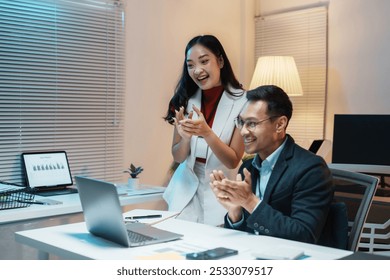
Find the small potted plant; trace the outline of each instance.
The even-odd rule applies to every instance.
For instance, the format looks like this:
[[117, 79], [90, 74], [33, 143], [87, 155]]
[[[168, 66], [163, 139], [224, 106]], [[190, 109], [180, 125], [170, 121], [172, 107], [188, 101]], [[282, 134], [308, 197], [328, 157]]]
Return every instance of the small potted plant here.
[[143, 170], [143, 168], [141, 166], [137, 167], [133, 164], [131, 163], [129, 168], [125, 170], [123, 171], [131, 176], [130, 177], [128, 180], [128, 187], [131, 188], [137, 188], [139, 184], [139, 180], [138, 176]]

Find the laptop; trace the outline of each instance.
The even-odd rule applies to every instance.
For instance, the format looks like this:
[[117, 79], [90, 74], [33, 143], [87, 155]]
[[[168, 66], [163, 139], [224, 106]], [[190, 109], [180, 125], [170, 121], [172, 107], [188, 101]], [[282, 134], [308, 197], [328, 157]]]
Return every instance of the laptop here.
[[75, 176], [76, 183], [79, 193], [81, 203], [87, 228], [90, 233], [110, 241], [126, 247], [133, 247], [146, 245], [165, 242], [180, 239], [182, 235], [159, 229], [147, 224], [135, 222], [129, 223], [125, 223], [123, 219], [122, 208], [121, 208], [117, 191], [115, 184], [85, 177], [79, 176]]
[[22, 153], [22, 166], [26, 183], [26, 185], [34, 189], [37, 195], [44, 196], [62, 195], [72, 193], [77, 193], [77, 188], [71, 187], [73, 183], [67, 155], [65, 151], [41, 151], [39, 152], [26, 152]]

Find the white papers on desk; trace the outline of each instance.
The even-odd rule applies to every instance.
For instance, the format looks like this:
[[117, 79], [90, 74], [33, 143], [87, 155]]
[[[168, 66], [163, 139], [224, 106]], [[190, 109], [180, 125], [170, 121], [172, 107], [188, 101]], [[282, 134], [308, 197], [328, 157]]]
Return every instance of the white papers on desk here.
[[304, 256], [304, 251], [299, 248], [286, 246], [276, 246], [275, 248], [255, 251], [251, 254], [257, 259], [272, 260], [295, 260], [299, 259]]
[[[229, 259], [235, 259], [244, 258], [253, 259], [254, 257], [250, 255], [250, 250], [245, 246], [240, 246], [240, 241], [235, 244], [231, 244], [231, 238], [236, 235], [241, 236], [247, 236], [247, 234], [240, 231], [224, 229], [218, 227], [175, 219], [180, 212], [170, 211], [153, 210], [139, 209], [135, 209], [124, 213], [124, 217], [137, 216], [157, 215], [160, 214], [161, 218], [155, 218], [139, 219], [138, 222], [147, 223], [163, 229], [184, 235], [181, 239], [176, 241], [157, 244], [150, 246], [144, 246], [133, 258], [138, 259], [185, 259], [185, 255], [189, 253], [205, 251], [206, 250], [229, 245], [233, 249], [240, 251], [240, 256], [237, 255], [229, 257]], [[199, 237], [199, 235], [204, 237]]]
[[[174, 242], [168, 242], [159, 244], [155, 244], [152, 246], [145, 246], [142, 251], [139, 255], [133, 257], [136, 259], [145, 260], [157, 260], [161, 259], [168, 260], [172, 260], [185, 259], [185, 255], [188, 253], [202, 251], [210, 248], [206, 246], [195, 241], [188, 242], [188, 241], [181, 239]], [[151, 218], [139, 219], [138, 222], [147, 223], [153, 225], [159, 225], [160, 222], [168, 221], [171, 219], [175, 219], [179, 212], [144, 209], [134, 209], [123, 214], [124, 218], [129, 217], [139, 216], [158, 215], [162, 216], [159, 218]]]

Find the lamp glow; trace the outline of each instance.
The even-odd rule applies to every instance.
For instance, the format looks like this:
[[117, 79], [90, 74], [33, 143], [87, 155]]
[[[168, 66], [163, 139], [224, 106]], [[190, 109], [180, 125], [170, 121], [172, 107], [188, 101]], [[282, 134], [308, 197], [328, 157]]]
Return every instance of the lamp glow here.
[[290, 96], [299, 96], [303, 95], [302, 87], [298, 71], [295, 62], [294, 58], [290, 56], [263, 56], [258, 59], [254, 73], [250, 85], [250, 89], [253, 89], [259, 86], [264, 85], [275, 85], [281, 88]]

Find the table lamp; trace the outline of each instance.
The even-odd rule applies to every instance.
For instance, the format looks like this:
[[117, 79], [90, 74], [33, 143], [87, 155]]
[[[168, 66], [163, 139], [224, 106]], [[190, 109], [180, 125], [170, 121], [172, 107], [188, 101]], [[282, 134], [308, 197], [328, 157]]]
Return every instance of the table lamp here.
[[281, 88], [290, 96], [299, 96], [303, 95], [302, 87], [298, 71], [295, 62], [294, 58], [291, 56], [263, 56], [258, 59], [256, 66], [250, 85], [250, 89], [253, 89], [259, 86], [264, 85], [275, 85]]

